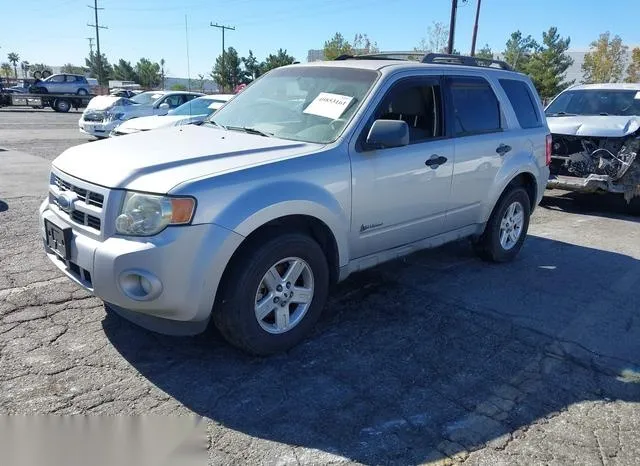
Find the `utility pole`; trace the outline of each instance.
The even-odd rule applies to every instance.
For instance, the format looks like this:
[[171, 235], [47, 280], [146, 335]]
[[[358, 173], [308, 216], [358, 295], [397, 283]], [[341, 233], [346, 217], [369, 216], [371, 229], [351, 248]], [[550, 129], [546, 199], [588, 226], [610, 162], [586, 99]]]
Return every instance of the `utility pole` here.
[[458, 0], [452, 0], [451, 13], [449, 30], [449, 34], [447, 50], [447, 54], [452, 54], [454, 49], [454, 45], [455, 27], [457, 10], [458, 4]]
[[234, 30], [235, 32], [235, 27], [226, 26], [222, 25], [214, 24], [211, 21], [210, 25], [211, 27], [215, 27], [221, 29], [222, 33], [222, 68], [223, 74], [224, 76], [225, 67], [226, 63], [225, 62], [225, 30]]
[[90, 52], [90, 56], [93, 55], [93, 42], [94, 38], [92, 37], [88, 37], [86, 38], [89, 42]]
[[471, 54], [469, 55], [474, 56], [475, 56], [475, 52], [477, 35], [479, 18], [480, 11], [481, 5], [481, 0], [477, 0], [477, 7], [476, 11], [475, 20], [472, 37]]
[[99, 29], [108, 29], [108, 27], [102, 26], [99, 25], [98, 14], [98, 10], [102, 10], [105, 8], [98, 8], [97, 4], [97, 0], [94, 0], [94, 6], [86, 5], [90, 8], [94, 10], [95, 24], [87, 24], [87, 26], [95, 28], [96, 40], [97, 53], [96, 57], [97, 59], [98, 75], [98, 81], [101, 86], [103, 83], [103, 69], [102, 58], [100, 48]]

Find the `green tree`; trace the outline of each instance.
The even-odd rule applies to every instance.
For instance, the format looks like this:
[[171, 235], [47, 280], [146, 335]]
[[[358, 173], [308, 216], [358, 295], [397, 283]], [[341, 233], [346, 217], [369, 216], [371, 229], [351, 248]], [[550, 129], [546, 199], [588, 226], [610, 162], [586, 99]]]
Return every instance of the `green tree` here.
[[3, 62], [0, 66], [0, 73], [5, 77], [10, 77], [12, 73], [12, 69], [10, 64], [7, 62]]
[[134, 67], [130, 62], [123, 59], [119, 59], [118, 63], [113, 65], [113, 78], [118, 80], [125, 81], [131, 81], [138, 82], [139, 79]]
[[20, 65], [22, 71], [23, 77], [24, 78], [26, 79], [28, 76], [28, 72], [30, 67], [30, 63], [27, 61], [22, 61]]
[[261, 72], [261, 64], [250, 49], [248, 56], [241, 59], [242, 62], [247, 74], [247, 83], [255, 79], [260, 76]]
[[353, 54], [353, 49], [351, 45], [341, 34], [337, 32], [332, 38], [324, 43], [323, 51], [325, 60], [333, 60], [338, 57], [342, 55], [349, 55]]
[[48, 65], [40, 63], [35, 63], [37, 64], [33, 64], [29, 65], [29, 70], [28, 70], [31, 74], [32, 75], [37, 71], [42, 72], [47, 71], [51, 74], [51, 69]]
[[420, 43], [413, 50], [424, 53], [432, 52], [437, 53], [445, 53], [447, 50], [449, 30], [445, 24], [440, 22], [433, 22], [427, 29], [427, 37], [421, 39]]
[[224, 55], [224, 62], [223, 59], [223, 55], [218, 56], [210, 75], [223, 92], [227, 91], [231, 92], [239, 84], [245, 82], [247, 74], [241, 67], [241, 60], [237, 52], [233, 47], [229, 47]]
[[352, 46], [354, 53], [361, 54], [367, 54], [378, 53], [379, 49], [377, 43], [370, 40], [367, 34], [357, 33], [354, 38]]
[[506, 43], [505, 49], [503, 53], [503, 60], [513, 67], [515, 70], [525, 72], [529, 61], [531, 57], [538, 49], [538, 45], [531, 35], [524, 37], [520, 31], [516, 31], [511, 34], [509, 39]]
[[482, 58], [491, 60], [494, 59], [494, 55], [492, 50], [488, 44], [486, 44], [474, 55], [478, 58]]
[[113, 69], [107, 58], [102, 52], [99, 58], [96, 52], [90, 52], [89, 57], [85, 59], [85, 64], [89, 71], [90, 76], [97, 78], [101, 86], [105, 86], [108, 85], [108, 81], [113, 75]]
[[631, 62], [627, 69], [627, 76], [624, 82], [633, 83], [640, 83], [640, 47], [637, 47], [632, 50], [632, 55]]
[[146, 58], [141, 58], [135, 66], [135, 71], [138, 76], [140, 85], [144, 88], [150, 88], [157, 87], [161, 82], [160, 64], [153, 62]]
[[171, 86], [170, 90], [175, 91], [185, 91], [187, 90], [187, 86], [183, 85], [185, 84], [176, 83]]
[[83, 74], [86, 72], [86, 68], [80, 66], [76, 66], [70, 63], [67, 63], [61, 67], [61, 72], [63, 73], [76, 74]]
[[582, 65], [583, 77], [583, 82], [588, 83], [597, 83], [620, 82], [622, 78], [623, 72], [626, 64], [628, 47], [622, 44], [621, 38], [617, 35], [612, 38], [609, 31], [601, 34], [598, 39], [590, 44], [590, 51], [585, 54], [584, 60]]
[[289, 65], [295, 62], [295, 57], [288, 55], [286, 49], [279, 49], [276, 54], [270, 54], [261, 65], [261, 74], [265, 73], [273, 69], [283, 66]]
[[19, 78], [18, 77], [17, 69], [17, 65], [20, 59], [18, 54], [14, 52], [10, 53], [9, 53], [7, 57], [9, 62], [13, 65], [15, 79]]
[[573, 60], [567, 53], [570, 43], [569, 37], [563, 39], [559, 34], [556, 27], [551, 27], [547, 32], [543, 32], [543, 37], [542, 44], [538, 49], [530, 58], [526, 66], [526, 71], [530, 76], [538, 92], [543, 99], [551, 98], [572, 84], [575, 81], [565, 82], [566, 70], [573, 64]]

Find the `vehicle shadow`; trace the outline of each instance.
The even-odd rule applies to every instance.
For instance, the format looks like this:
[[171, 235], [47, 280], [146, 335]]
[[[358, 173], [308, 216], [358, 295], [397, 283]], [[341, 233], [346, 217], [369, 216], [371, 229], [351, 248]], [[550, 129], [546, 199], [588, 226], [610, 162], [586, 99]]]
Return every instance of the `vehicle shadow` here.
[[622, 195], [606, 194], [607, 193], [598, 194], [570, 192], [554, 190], [551, 195], [545, 195], [540, 203], [540, 207], [552, 210], [557, 210], [575, 213], [579, 213], [583, 215], [597, 216], [613, 218], [617, 218], [621, 215], [627, 216], [631, 219], [640, 222], [640, 216], [632, 214], [627, 204]]
[[505, 444], [514, 433], [536, 421], [577, 403], [604, 399], [640, 401], [640, 321], [635, 303], [640, 301], [640, 290], [628, 276], [640, 278], [640, 262], [632, 257], [530, 236], [518, 260], [510, 264], [490, 265], [476, 259], [464, 241], [417, 254], [353, 276], [334, 291], [323, 318], [311, 338], [288, 353], [267, 358], [249, 357], [227, 346], [213, 329], [193, 338], [164, 337], [141, 329], [109, 312], [102, 325], [112, 344], [145, 378], [195, 412], [244, 435], [311, 448], [367, 464], [411, 464], [433, 461], [483, 447], [486, 443]]
[[1, 200], [0, 201], [0, 212], [4, 212], [8, 210], [9, 207], [7, 203]]

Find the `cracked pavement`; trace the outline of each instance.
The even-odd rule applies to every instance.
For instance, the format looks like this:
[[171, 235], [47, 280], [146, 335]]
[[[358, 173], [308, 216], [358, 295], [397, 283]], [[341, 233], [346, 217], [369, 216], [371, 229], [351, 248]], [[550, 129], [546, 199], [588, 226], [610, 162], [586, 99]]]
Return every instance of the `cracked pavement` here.
[[512, 264], [493, 265], [478, 261], [464, 242], [425, 251], [353, 276], [333, 290], [323, 317], [308, 340], [287, 353], [264, 359], [248, 357], [227, 346], [213, 329], [190, 339], [149, 333], [111, 313], [99, 301], [62, 276], [43, 254], [37, 221], [37, 208], [46, 192], [49, 161], [66, 148], [88, 140], [77, 132], [77, 114], [57, 114], [50, 111], [0, 112], [0, 147], [19, 150], [0, 151], [0, 354], [0, 413], [135, 415], [140, 414], [178, 415], [194, 413], [207, 418], [209, 464], [416, 464], [425, 463], [485, 465], [542, 464], [638, 464], [640, 452], [640, 218], [627, 217], [617, 199], [550, 192], [534, 214], [525, 248]]

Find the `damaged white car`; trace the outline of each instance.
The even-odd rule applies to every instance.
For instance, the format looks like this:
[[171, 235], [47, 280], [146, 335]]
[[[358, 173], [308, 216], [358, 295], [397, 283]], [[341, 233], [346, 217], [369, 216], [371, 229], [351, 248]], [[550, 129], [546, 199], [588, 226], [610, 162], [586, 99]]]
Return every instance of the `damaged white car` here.
[[549, 188], [586, 192], [602, 191], [623, 194], [631, 210], [637, 213], [640, 209], [640, 113], [640, 84], [590, 84], [574, 86], [562, 92], [550, 103], [545, 112], [552, 135], [552, 143]]

